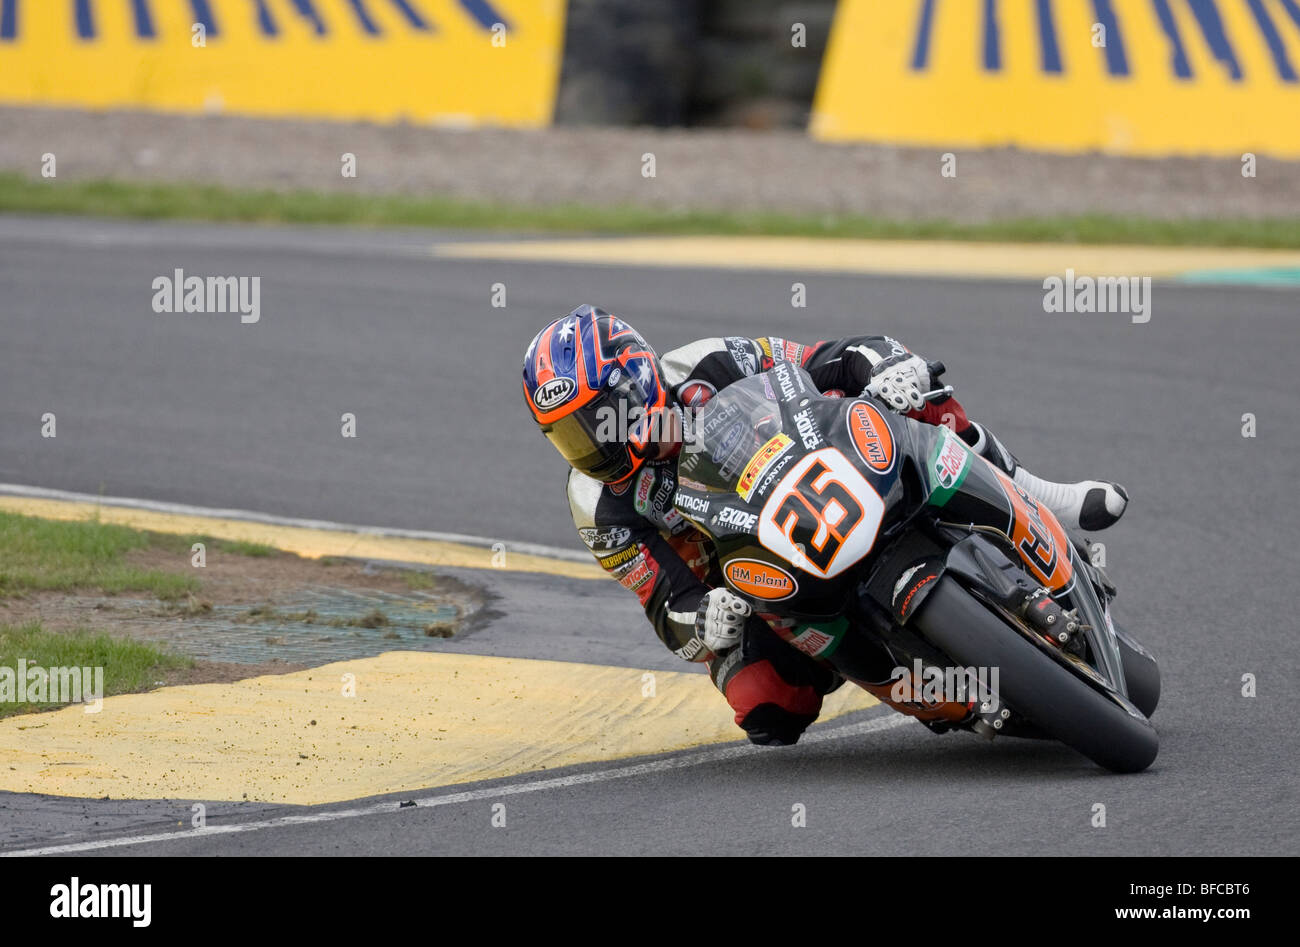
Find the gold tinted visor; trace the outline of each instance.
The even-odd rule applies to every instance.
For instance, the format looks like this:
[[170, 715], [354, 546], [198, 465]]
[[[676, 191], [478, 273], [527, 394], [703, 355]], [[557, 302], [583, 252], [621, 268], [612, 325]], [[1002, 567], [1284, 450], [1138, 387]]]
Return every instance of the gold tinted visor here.
[[574, 469], [603, 482], [614, 482], [622, 479], [632, 472], [634, 463], [625, 444], [615, 438], [603, 440], [597, 437], [597, 405], [605, 399], [599, 399], [542, 428], [544, 434]]

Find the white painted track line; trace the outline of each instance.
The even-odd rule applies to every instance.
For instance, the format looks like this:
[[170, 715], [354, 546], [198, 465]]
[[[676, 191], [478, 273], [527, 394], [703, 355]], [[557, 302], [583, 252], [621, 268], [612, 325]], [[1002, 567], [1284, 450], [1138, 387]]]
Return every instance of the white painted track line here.
[[[637, 763], [547, 779], [530, 781], [415, 799], [416, 808], [429, 808], [597, 783], [618, 779], [649, 775], [711, 763], [782, 751], [778, 749], [758, 747], [745, 743], [714, 748], [642, 763]], [[227, 834], [236, 834], [297, 825], [332, 822], [384, 814], [399, 814], [406, 811], [394, 800], [360, 807], [238, 823], [209, 825], [205, 828], [110, 838], [0, 852], [0, 857], [57, 855]], [[860, 722], [810, 732], [801, 739], [800, 746], [844, 739], [892, 729], [910, 721], [910, 717], [890, 712]]]

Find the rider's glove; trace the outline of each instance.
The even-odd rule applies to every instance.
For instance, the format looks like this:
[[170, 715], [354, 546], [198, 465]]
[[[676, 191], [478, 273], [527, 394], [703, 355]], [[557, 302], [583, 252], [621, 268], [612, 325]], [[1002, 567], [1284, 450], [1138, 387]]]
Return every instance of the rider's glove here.
[[701, 639], [707, 648], [716, 653], [723, 652], [739, 643], [743, 628], [752, 608], [745, 600], [726, 589], [718, 588], [710, 590], [701, 600], [697, 610], [695, 629], [697, 637]]
[[925, 395], [930, 392], [932, 385], [930, 366], [925, 360], [915, 354], [907, 353], [882, 360], [872, 368], [871, 376], [864, 392], [882, 400], [895, 412], [904, 413], [925, 407]]

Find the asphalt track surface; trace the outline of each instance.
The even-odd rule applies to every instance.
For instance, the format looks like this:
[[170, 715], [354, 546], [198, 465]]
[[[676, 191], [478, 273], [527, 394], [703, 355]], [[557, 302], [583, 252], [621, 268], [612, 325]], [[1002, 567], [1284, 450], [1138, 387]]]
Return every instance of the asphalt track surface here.
[[[480, 853], [757, 854], [1300, 854], [1294, 680], [1300, 661], [1293, 596], [1298, 569], [1295, 432], [1300, 426], [1294, 354], [1300, 333], [1300, 293], [1156, 283], [1151, 322], [1135, 325], [1124, 315], [1044, 314], [1036, 283], [433, 259], [428, 246], [453, 234], [326, 231], [0, 218], [0, 481], [373, 525], [448, 531], [576, 547], [563, 494], [564, 465], [531, 426], [518, 392], [521, 353], [537, 328], [582, 301], [625, 315], [662, 350], [701, 336], [777, 334], [803, 341], [880, 330], [945, 363], [964, 405], [1044, 477], [1108, 476], [1127, 485], [1133, 501], [1123, 522], [1101, 537], [1121, 593], [1116, 616], [1159, 654], [1165, 678], [1159, 759], [1140, 776], [1110, 777], [1067, 749], [1037, 742], [931, 735], [918, 725], [826, 724], [825, 737], [793, 749], [729, 751], [608, 779], [609, 764], [482, 785], [438, 790], [447, 803], [399, 810], [395, 799], [345, 818], [105, 849], [109, 853], [404, 854]], [[491, 630], [516, 655], [671, 668], [631, 597], [615, 586], [585, 588], [577, 617], [605, 614], [605, 627], [574, 629], [558, 579], [544, 609], [523, 613], [528, 596], [517, 588]], [[188, 819], [188, 804], [0, 796], [0, 849], [149, 833]], [[262, 275], [262, 321], [243, 326], [235, 314], [154, 314], [150, 282], [178, 267], [190, 275]], [[278, 806], [210, 806], [210, 825], [301, 814]], [[491, 827], [493, 794], [507, 801], [507, 827]], [[807, 310], [790, 307], [792, 281], [807, 283]], [[341, 413], [357, 415], [358, 438], [340, 438]], [[40, 438], [41, 415], [57, 414], [58, 438]], [[1242, 414], [1257, 416], [1258, 437], [1242, 437]], [[505, 283], [508, 306], [492, 308], [493, 283]], [[1241, 696], [1243, 674], [1257, 676], [1257, 697]], [[790, 825], [794, 805], [806, 806], [807, 828]], [[1105, 805], [1106, 827], [1093, 826], [1095, 805]], [[370, 804], [322, 807], [317, 816]]]

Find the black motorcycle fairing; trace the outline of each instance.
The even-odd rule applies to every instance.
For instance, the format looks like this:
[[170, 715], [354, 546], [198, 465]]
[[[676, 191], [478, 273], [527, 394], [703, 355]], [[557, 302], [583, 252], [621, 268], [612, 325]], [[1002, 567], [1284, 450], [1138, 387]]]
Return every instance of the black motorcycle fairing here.
[[1078, 608], [1097, 680], [1110, 685], [1122, 699], [1125, 692], [1122, 658], [1092, 581], [1077, 582], [1081, 559], [1055, 517], [945, 427], [928, 425], [894, 414], [870, 398], [840, 399], [821, 396], [803, 370], [784, 362], [769, 372], [738, 381], [714, 397], [695, 420], [698, 443], [678, 463], [677, 509], [713, 539], [726, 584], [746, 597], [760, 614], [821, 625], [810, 631], [809, 653], [827, 657], [849, 639], [844, 618], [858, 602], [859, 585], [900, 626], [906, 625], [947, 572], [1013, 617], [1017, 605], [1040, 587], [1048, 588], [1063, 608]]
[[[678, 510], [712, 538], [728, 584], [760, 607], [800, 620], [823, 621], [843, 614], [860, 579], [854, 565], [873, 550], [865, 537], [889, 532], [915, 504], [906, 502], [908, 493], [919, 491], [920, 475], [911, 470], [912, 487], [904, 483], [904, 461], [910, 458], [911, 434], [873, 407], [883, 435], [895, 445], [896, 459], [881, 470], [864, 465], [843, 471], [853, 463], [855, 447], [845, 428], [845, 416], [860, 400], [825, 397], [818, 392], [806, 372], [788, 363], [780, 363], [770, 372], [736, 382], [710, 401], [694, 420], [694, 443], [688, 444], [678, 462], [678, 490], [674, 499]], [[855, 524], [857, 545], [836, 561], [840, 550], [820, 514], [830, 508]], [[784, 537], [807, 558], [782, 555], [759, 535], [778, 520], [784, 524]], [[863, 498], [838, 487], [831, 466], [857, 478]], [[811, 454], [822, 455], [809, 463], [793, 488], [787, 482], [789, 474]], [[784, 483], [784, 504], [773, 503], [774, 493]], [[866, 498], [873, 507], [869, 511], [857, 500]]]

